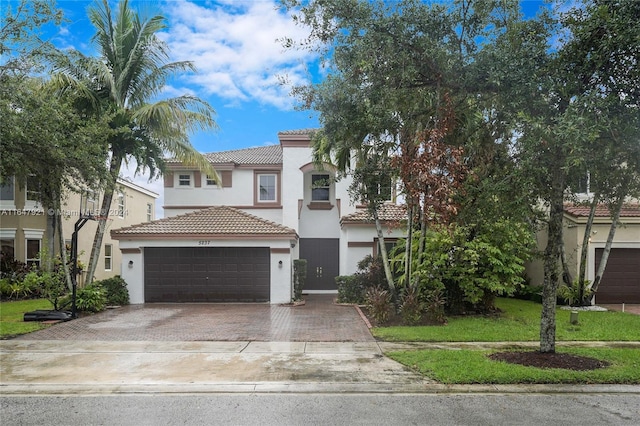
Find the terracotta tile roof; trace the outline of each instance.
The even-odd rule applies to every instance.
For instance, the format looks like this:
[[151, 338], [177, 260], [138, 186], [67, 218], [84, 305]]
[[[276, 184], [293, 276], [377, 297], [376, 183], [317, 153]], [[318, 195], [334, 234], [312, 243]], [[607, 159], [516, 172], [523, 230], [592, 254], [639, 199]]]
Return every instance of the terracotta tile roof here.
[[298, 238], [295, 230], [250, 214], [238, 209], [226, 206], [216, 206], [177, 216], [157, 220], [110, 231], [113, 239], [121, 239], [135, 237], [146, 238], [163, 237], [182, 237], [187, 239], [191, 237], [205, 238]]
[[[384, 222], [398, 222], [406, 220], [407, 218], [406, 206], [393, 204], [389, 203], [385, 203], [379, 211], [379, 219]], [[353, 213], [343, 217], [342, 216], [341, 223], [369, 223], [373, 222], [373, 218], [369, 212], [365, 209], [360, 209]]]
[[[575, 217], [588, 217], [590, 212], [590, 206], [586, 205], [565, 204], [564, 208], [565, 212]], [[640, 204], [627, 204], [622, 207], [620, 217], [640, 217]], [[596, 217], [610, 217], [610, 213], [608, 207], [604, 204], [599, 204], [596, 208]]]
[[278, 132], [278, 135], [307, 135], [311, 136], [314, 133], [318, 131], [318, 129], [312, 128], [306, 128], [308, 129], [304, 129], [290, 130]]
[[[270, 145], [266, 146], [218, 152], [206, 153], [203, 155], [213, 164], [222, 164], [251, 165], [277, 165], [282, 164], [282, 149], [280, 145]], [[174, 158], [165, 160], [169, 163], [180, 163], [180, 161]]]

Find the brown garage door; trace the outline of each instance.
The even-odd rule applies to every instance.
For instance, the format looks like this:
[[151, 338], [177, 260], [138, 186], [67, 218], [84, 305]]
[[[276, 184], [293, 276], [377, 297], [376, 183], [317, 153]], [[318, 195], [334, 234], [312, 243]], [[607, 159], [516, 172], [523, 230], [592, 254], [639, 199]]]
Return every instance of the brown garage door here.
[[[640, 303], [640, 249], [622, 248], [615, 248], [611, 250], [603, 276], [596, 295], [596, 302], [599, 304], [612, 303]], [[596, 271], [599, 266], [603, 251], [603, 249], [596, 249]]]
[[145, 295], [145, 302], [262, 302], [269, 301], [270, 293], [270, 249], [265, 247], [256, 248], [236, 247], [148, 247], [144, 249]]

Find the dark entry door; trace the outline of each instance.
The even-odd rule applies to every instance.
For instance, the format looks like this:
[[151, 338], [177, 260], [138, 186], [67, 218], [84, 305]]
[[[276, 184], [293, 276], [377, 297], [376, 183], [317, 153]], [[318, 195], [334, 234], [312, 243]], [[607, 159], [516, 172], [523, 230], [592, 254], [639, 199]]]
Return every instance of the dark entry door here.
[[339, 275], [339, 239], [302, 238], [300, 241], [300, 259], [307, 259], [307, 278], [304, 290], [337, 290], [337, 286], [335, 282], [335, 277]]
[[264, 302], [270, 299], [270, 251], [268, 247], [146, 247], [144, 254], [144, 263], [145, 302]]

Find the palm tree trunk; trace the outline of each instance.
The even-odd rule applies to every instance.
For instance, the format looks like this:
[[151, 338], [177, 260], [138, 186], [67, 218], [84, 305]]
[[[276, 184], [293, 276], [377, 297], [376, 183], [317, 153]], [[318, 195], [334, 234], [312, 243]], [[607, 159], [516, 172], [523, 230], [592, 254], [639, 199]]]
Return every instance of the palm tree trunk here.
[[408, 201], [407, 209], [408, 215], [407, 231], [407, 235], [405, 245], [405, 285], [407, 288], [412, 285], [411, 281], [412, 269], [412, 249], [413, 227], [413, 217], [414, 209], [413, 202]]
[[90, 284], [93, 280], [98, 263], [106, 227], [106, 223], [110, 213], [112, 201], [123, 159], [122, 155], [114, 153], [110, 165], [110, 182], [105, 188], [100, 213], [98, 220], [98, 225], [95, 234], [85, 280], [85, 284]]
[[394, 299], [396, 295], [396, 290], [388, 260], [388, 256], [384, 239], [384, 233], [381, 224], [379, 220], [377, 209], [373, 213], [378, 237], [380, 252], [382, 257], [386, 280], [389, 288]]

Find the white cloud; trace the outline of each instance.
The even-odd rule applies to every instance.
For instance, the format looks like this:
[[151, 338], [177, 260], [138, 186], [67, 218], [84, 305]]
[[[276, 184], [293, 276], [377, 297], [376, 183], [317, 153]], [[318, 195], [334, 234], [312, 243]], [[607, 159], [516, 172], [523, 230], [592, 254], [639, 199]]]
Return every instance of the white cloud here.
[[308, 29], [295, 25], [290, 16], [278, 10], [276, 2], [269, 0], [242, 2], [230, 1], [225, 4], [199, 1], [169, 2], [164, 12], [170, 25], [167, 33], [163, 35], [170, 47], [175, 60], [192, 60], [198, 69], [198, 74], [188, 76], [189, 83], [196, 85], [208, 95], [216, 95], [232, 102], [256, 101], [285, 110], [292, 109], [293, 101], [289, 95], [290, 88], [282, 85], [278, 79], [278, 75], [286, 75], [289, 82], [298, 83], [307, 81], [305, 64], [316, 59], [309, 52], [297, 50], [285, 50], [278, 40], [287, 37], [300, 40], [308, 36]]

